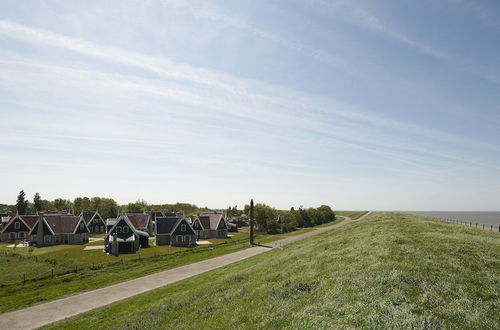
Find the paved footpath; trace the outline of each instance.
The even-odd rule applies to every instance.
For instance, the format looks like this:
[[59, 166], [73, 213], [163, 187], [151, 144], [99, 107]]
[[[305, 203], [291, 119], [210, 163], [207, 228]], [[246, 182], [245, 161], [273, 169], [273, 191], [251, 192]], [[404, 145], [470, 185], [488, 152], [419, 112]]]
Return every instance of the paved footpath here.
[[[11, 312], [0, 314], [0, 329], [34, 329], [70, 317], [125, 299], [201, 274], [260, 254], [267, 251], [271, 248], [279, 248], [287, 244], [343, 226], [353, 221], [347, 216], [344, 221], [330, 226], [319, 228], [306, 233], [287, 237], [281, 240], [270, 243], [267, 247], [257, 246], [240, 251], [159, 272], [139, 278], [125, 281], [117, 284], [94, 290], [69, 296], [65, 298], [43, 303]], [[355, 221], [362, 220], [367, 214]]]

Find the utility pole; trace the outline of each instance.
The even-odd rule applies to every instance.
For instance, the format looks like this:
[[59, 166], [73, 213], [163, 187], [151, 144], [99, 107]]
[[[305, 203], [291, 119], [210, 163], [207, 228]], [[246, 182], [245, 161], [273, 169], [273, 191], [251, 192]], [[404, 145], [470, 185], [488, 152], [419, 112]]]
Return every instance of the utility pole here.
[[250, 206], [250, 244], [253, 245], [254, 243], [254, 204], [253, 199], [251, 199]]

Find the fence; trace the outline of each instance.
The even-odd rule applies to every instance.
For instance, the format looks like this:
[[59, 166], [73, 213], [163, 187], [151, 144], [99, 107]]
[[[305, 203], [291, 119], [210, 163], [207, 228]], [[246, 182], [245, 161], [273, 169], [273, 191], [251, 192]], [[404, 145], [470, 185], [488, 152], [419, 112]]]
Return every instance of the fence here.
[[494, 230], [500, 232], [500, 225], [487, 224], [478, 222], [471, 219], [472, 220], [460, 220], [444, 218], [440, 218], [431, 216], [419, 215], [420, 216], [440, 221], [452, 223], [469, 226], [470, 227], [480, 228], [480, 229], [493, 231]]
[[50, 264], [54, 266], [50, 270], [35, 274], [21, 273], [19, 275], [18, 280], [2, 283], [0, 283], [0, 288], [15, 285], [24, 284], [37, 281], [59, 278], [63, 276], [68, 276], [80, 273], [86, 270], [96, 270], [119, 265], [135, 263], [147, 260], [159, 260], [169, 258], [175, 258], [187, 254], [201, 253], [208, 250], [213, 250], [214, 248], [230, 244], [236, 245], [248, 242], [248, 238], [241, 238], [243, 239], [231, 240], [207, 246], [199, 246], [194, 249], [187, 248], [176, 252], [154, 254], [146, 257], [141, 256], [140, 252], [136, 253], [134, 258], [128, 258], [124, 260], [123, 257], [115, 261], [99, 263], [82, 263], [78, 265], [70, 264], [61, 264], [58, 268], [52, 259], [48, 259], [38, 258], [38, 256], [24, 255], [15, 252], [5, 251], [1, 251], [0, 255], [7, 257], [17, 258], [31, 261], [39, 263]]

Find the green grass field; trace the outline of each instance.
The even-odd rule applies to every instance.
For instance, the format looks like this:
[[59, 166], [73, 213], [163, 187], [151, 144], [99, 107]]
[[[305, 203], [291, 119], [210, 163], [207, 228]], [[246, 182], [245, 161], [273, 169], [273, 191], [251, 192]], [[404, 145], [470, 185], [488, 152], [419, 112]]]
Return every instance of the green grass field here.
[[[108, 255], [99, 250], [83, 250], [84, 246], [102, 245], [103, 241], [91, 242], [85, 245], [61, 245], [30, 250], [25, 247], [9, 248], [7, 244], [0, 244], [0, 280], [0, 312], [28, 306], [40, 302], [54, 299], [66, 295], [98, 288], [129, 279], [139, 277], [159, 271], [233, 252], [250, 247], [247, 229], [237, 233], [230, 233], [233, 237], [226, 239], [208, 239], [213, 245], [203, 245], [193, 248], [186, 248], [167, 246], [153, 246], [141, 250], [135, 254], [123, 254], [117, 257]], [[266, 243], [280, 239], [288, 235], [293, 235], [313, 230], [309, 228], [281, 235], [270, 235], [258, 233], [256, 237], [256, 242]]]
[[250, 259], [90, 312], [51, 326], [55, 329], [106, 329], [113, 328], [136, 329], [169, 328], [173, 329], [200, 328], [386, 328], [439, 329], [443, 328], [500, 329], [500, 234], [401, 214], [375, 213], [361, 221], [287, 246], [282, 250], [272, 250]]

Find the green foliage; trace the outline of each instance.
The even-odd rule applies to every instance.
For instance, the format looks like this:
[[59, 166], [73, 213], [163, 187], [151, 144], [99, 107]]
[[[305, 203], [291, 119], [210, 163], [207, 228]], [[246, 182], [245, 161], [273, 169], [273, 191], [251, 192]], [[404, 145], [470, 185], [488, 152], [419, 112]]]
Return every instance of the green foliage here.
[[27, 214], [28, 210], [28, 202], [25, 198], [26, 195], [24, 191], [22, 190], [21, 189], [17, 198], [16, 204], [16, 208], [18, 213], [24, 215], [22, 214]]
[[265, 204], [255, 204], [255, 218], [257, 226], [257, 230], [271, 234], [286, 233], [294, 230], [298, 227], [311, 227], [335, 221], [335, 214], [329, 206], [323, 205], [317, 208], [313, 208], [303, 209], [301, 206], [297, 212], [292, 206], [291, 211], [285, 211], [277, 210]]
[[69, 200], [60, 198], [57, 198], [52, 202], [54, 207], [57, 211], [63, 211], [63, 210], [67, 211], [71, 211], [73, 207], [73, 203]]
[[37, 191], [37, 193], [35, 193], [33, 200], [33, 205], [35, 213], [43, 210], [42, 208], [42, 204], [40, 195]]

